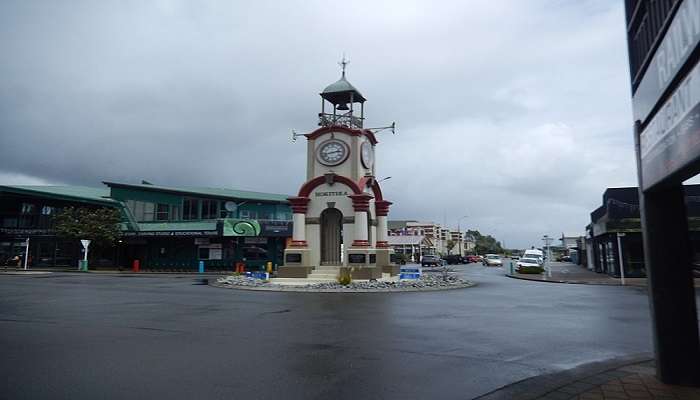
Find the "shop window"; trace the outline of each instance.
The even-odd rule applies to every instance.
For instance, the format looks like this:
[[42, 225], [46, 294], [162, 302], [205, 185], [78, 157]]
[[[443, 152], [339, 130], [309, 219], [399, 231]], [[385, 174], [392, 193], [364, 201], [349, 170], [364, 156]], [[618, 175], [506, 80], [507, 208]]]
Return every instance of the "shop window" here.
[[183, 202], [183, 211], [182, 220], [190, 220], [199, 219], [199, 199], [186, 198]]
[[157, 204], [156, 207], [156, 212], [155, 219], [158, 221], [167, 221], [169, 218], [170, 209], [169, 205], [165, 204]]
[[240, 210], [239, 213], [240, 218], [245, 219], [257, 219], [258, 217], [258, 215], [256, 211], [244, 210]]
[[214, 219], [218, 218], [219, 214], [218, 209], [219, 201], [211, 200], [202, 200], [202, 219]]
[[34, 214], [36, 210], [36, 206], [34, 204], [28, 203], [22, 203], [21, 208], [21, 214]]
[[143, 209], [143, 221], [154, 221], [155, 208], [155, 204], [153, 203], [142, 203], [144, 204]]
[[174, 205], [170, 207], [170, 220], [172, 221], [176, 221], [180, 220], [179, 213], [180, 209], [178, 206], [174, 206]]
[[292, 220], [291, 213], [290, 213], [282, 211], [278, 211], [276, 216], [278, 220]]

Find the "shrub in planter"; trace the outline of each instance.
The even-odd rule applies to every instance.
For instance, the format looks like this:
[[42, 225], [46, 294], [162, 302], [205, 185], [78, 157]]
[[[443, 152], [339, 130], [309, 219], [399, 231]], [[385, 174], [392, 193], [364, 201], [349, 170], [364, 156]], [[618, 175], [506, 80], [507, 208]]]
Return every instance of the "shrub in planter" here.
[[540, 274], [544, 272], [544, 268], [540, 267], [522, 266], [524, 267], [518, 267], [516, 270], [517, 273], [526, 274]]
[[352, 281], [352, 277], [350, 272], [341, 272], [337, 279], [337, 282], [341, 285], [345, 286], [349, 285]]

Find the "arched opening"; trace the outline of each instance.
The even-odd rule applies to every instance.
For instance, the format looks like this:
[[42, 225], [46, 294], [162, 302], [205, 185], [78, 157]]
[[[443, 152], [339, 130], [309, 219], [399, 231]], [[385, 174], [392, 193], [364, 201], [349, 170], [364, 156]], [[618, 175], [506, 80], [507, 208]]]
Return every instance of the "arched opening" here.
[[343, 226], [342, 221], [343, 217], [341, 212], [335, 208], [328, 208], [321, 213], [320, 223], [321, 225], [321, 265], [341, 265], [342, 228]]

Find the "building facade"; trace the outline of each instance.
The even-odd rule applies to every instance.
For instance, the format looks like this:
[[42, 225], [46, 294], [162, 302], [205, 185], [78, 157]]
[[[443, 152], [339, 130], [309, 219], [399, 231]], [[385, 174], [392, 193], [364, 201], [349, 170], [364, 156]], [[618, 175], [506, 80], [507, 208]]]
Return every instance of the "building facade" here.
[[[591, 213], [591, 223], [587, 226], [586, 245], [578, 251], [586, 254], [587, 267], [592, 270], [618, 277], [624, 272], [625, 277], [646, 277], [639, 205], [638, 188], [634, 187], [608, 188], [603, 195], [603, 204]], [[689, 235], [695, 251], [695, 260], [700, 260], [700, 208], [700, 185], [685, 185], [685, 189], [689, 231]]]
[[120, 241], [110, 248], [90, 248], [90, 265], [94, 267], [129, 268], [137, 259], [141, 269], [181, 270], [196, 269], [200, 261], [209, 269], [233, 269], [236, 263], [242, 263], [249, 269], [262, 268], [268, 262], [278, 265], [282, 263], [282, 255], [292, 232], [291, 209], [284, 195], [225, 189], [159, 186], [148, 184], [130, 184], [104, 181], [105, 187], [97, 188], [70, 186], [0, 186], [0, 244], [1, 256], [6, 260], [24, 252], [27, 237], [30, 241], [28, 263], [31, 267], [73, 267], [81, 256], [81, 246], [73, 241], [67, 241], [56, 236], [52, 216], [64, 207], [109, 207], [118, 210], [122, 216]]

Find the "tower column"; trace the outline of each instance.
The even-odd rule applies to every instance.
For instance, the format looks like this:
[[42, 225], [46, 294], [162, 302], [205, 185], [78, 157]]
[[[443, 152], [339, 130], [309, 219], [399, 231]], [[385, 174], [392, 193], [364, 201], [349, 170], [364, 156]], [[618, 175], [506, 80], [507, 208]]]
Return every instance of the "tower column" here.
[[388, 223], [387, 223], [389, 208], [392, 202], [383, 200], [375, 202], [375, 208], [377, 219], [377, 241], [376, 248], [389, 248], [388, 239]]
[[354, 228], [354, 240], [352, 244], [353, 247], [369, 247], [368, 236], [368, 226], [367, 213], [369, 210], [369, 201], [374, 197], [365, 193], [360, 194], [350, 195], [349, 196], [352, 200], [355, 217]]
[[308, 209], [308, 204], [310, 200], [308, 197], [293, 197], [288, 199], [290, 203], [293, 214], [293, 220], [292, 247], [306, 247], [307, 245], [305, 231], [306, 213]]

